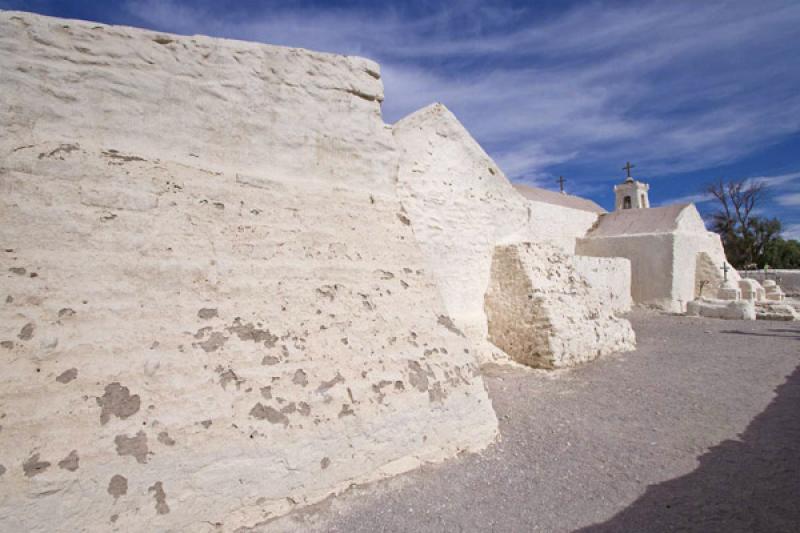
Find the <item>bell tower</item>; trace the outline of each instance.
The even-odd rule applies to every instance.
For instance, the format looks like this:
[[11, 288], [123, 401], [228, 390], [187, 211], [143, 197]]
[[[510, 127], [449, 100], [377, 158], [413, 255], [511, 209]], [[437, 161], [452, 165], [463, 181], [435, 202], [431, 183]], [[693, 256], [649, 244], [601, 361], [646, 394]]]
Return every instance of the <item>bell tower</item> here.
[[627, 162], [626, 166], [622, 168], [627, 171], [627, 176], [624, 182], [615, 186], [614, 189], [616, 197], [615, 208], [616, 211], [630, 209], [642, 209], [650, 207], [648, 194], [649, 188], [648, 184], [635, 180], [631, 175], [631, 169], [636, 166]]

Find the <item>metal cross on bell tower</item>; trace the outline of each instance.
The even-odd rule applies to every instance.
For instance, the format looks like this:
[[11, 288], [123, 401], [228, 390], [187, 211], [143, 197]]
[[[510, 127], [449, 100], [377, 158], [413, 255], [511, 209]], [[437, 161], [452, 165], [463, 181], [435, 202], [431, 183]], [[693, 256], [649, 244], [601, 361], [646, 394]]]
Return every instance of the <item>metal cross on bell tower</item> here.
[[635, 168], [635, 165], [631, 165], [631, 164], [629, 161], [625, 164], [627, 165], [621, 169], [626, 170], [627, 174], [627, 177], [630, 178], [632, 177], [630, 172], [632, 168]]
[[560, 186], [560, 191], [561, 193], [565, 193], [565, 190], [564, 185], [566, 180], [565, 179], [563, 176], [560, 176], [558, 180], [557, 180]]

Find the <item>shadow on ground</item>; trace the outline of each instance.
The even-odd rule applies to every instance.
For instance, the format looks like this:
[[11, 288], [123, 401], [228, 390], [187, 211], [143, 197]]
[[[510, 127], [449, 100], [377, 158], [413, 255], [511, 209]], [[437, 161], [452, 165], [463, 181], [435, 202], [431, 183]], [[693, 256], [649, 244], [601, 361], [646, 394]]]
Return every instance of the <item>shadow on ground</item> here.
[[644, 495], [606, 522], [579, 529], [585, 533], [630, 531], [751, 532], [800, 532], [800, 366], [776, 389], [777, 395], [767, 408], [750, 423], [739, 441], [730, 440], [724, 441], [699, 457], [700, 466], [690, 474], [648, 487]]
[[719, 333], [730, 334], [743, 335], [767, 337], [774, 337], [792, 339], [800, 340], [800, 330], [782, 329], [770, 329], [768, 333], [762, 333], [750, 331], [734, 330], [723, 330]]

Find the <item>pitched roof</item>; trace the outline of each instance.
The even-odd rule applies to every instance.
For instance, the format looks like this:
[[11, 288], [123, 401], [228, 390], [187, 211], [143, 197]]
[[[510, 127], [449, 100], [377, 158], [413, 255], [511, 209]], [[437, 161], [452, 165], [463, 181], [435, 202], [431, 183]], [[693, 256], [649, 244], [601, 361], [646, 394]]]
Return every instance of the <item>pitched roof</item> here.
[[626, 235], [668, 233], [678, 230], [680, 217], [684, 210], [693, 204], [676, 204], [662, 207], [642, 209], [630, 209], [620, 210], [602, 215], [593, 229], [587, 234], [587, 238], [621, 236]]
[[605, 209], [600, 206], [591, 200], [572, 195], [562, 193], [536, 187], [514, 183], [513, 187], [528, 200], [552, 204], [579, 210], [587, 211], [595, 213], [606, 213]]

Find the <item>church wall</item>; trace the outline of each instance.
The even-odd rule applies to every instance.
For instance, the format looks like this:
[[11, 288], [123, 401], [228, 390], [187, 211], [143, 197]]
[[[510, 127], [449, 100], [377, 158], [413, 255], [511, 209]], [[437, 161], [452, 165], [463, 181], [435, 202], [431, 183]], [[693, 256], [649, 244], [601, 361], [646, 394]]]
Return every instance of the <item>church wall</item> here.
[[484, 446], [495, 437], [497, 424], [470, 344], [450, 319], [395, 191], [397, 155], [390, 129], [380, 119], [382, 91], [378, 66], [368, 60], [200, 37], [184, 37], [3, 11], [0, 15], [0, 239], [0, 364], [0, 531], [233, 531], [315, 502], [345, 488]]
[[[651, 306], [666, 310], [677, 310], [677, 305], [673, 297], [673, 267], [674, 263], [672, 234], [645, 234], [626, 236], [578, 239], [576, 250], [577, 254], [596, 257], [621, 257], [629, 259], [631, 263], [631, 294], [633, 302], [637, 304]], [[694, 261], [690, 268], [694, 270]]]
[[[723, 278], [721, 267], [726, 260], [723, 247], [718, 235], [704, 229], [699, 232], [676, 232], [674, 241], [673, 292], [673, 300], [685, 309], [686, 303], [694, 299], [697, 292], [696, 266], [698, 254], [704, 252], [717, 272], [708, 271], [708, 279], [711, 283], [704, 288], [704, 295], [713, 297]], [[738, 280], [739, 276], [732, 267], [728, 273], [729, 279]]]
[[543, 202], [529, 201], [531, 209], [531, 231], [537, 241], [547, 241], [553, 243], [565, 252], [571, 254], [575, 254], [576, 239], [584, 237], [597, 221], [599, 214], [587, 211], [569, 208]]

